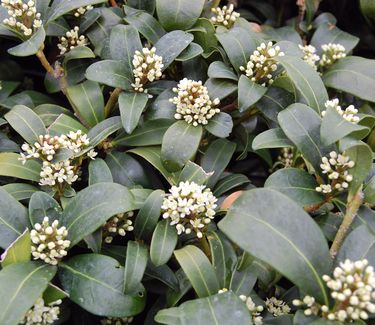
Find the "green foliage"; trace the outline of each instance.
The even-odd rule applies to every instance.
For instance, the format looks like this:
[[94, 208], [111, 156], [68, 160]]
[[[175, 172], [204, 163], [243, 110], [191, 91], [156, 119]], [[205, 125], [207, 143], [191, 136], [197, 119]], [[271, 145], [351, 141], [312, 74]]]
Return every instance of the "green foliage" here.
[[[375, 7], [371, 1], [297, 1], [141, 0], [23, 0], [22, 14], [11, 18], [15, 11], [3, 0], [0, 11], [0, 325], [47, 323], [24, 319], [44, 310], [41, 318], [52, 317], [53, 324], [161, 324], [244, 325], [371, 324], [374, 318], [375, 216], [375, 94]], [[340, 279], [340, 289], [332, 289], [336, 277], [343, 262], [360, 270], [367, 262], [366, 276], [356, 275], [355, 280], [369, 292], [353, 289], [350, 276]], [[372, 298], [370, 303], [354, 303], [363, 296]], [[297, 301], [310, 297], [310, 307]]]

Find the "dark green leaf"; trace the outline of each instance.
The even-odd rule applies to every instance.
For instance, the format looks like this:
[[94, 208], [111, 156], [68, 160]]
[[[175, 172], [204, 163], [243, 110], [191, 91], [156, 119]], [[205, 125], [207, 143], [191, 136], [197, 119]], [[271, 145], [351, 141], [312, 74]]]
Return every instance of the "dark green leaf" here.
[[57, 135], [58, 136], [69, 133], [71, 131], [76, 132], [74, 131], [81, 130], [83, 133], [87, 133], [87, 128], [85, 127], [79, 122], [75, 119], [67, 115], [63, 114], [61, 114], [50, 126], [48, 129], [50, 135], [53, 136]]
[[17, 200], [19, 201], [23, 200], [28, 199], [30, 198], [32, 194], [39, 190], [38, 188], [34, 186], [29, 184], [19, 183], [11, 183], [3, 186], [1, 187], [5, 190]]
[[177, 121], [164, 134], [161, 152], [162, 163], [167, 170], [173, 172], [180, 170], [187, 161], [194, 157], [198, 149], [203, 131], [201, 126], [194, 126], [183, 121]]
[[213, 173], [213, 172], [209, 173], [205, 172], [203, 168], [193, 162], [189, 161], [188, 161], [179, 175], [177, 183], [189, 181], [201, 185], [205, 184], [209, 178]]
[[106, 119], [93, 127], [88, 133], [88, 137], [90, 140], [90, 147], [94, 147], [101, 143], [103, 141], [112, 134], [121, 129], [121, 121], [119, 116], [115, 116]]
[[27, 311], [33, 306], [36, 301], [42, 294], [45, 289], [56, 273], [56, 267], [47, 264], [43, 264], [36, 262], [23, 262], [13, 264], [0, 271], [0, 289], [1, 293], [0, 300], [0, 323], [3, 325], [12, 325], [19, 324], [23, 319]]
[[167, 263], [171, 257], [176, 246], [178, 238], [177, 233], [175, 227], [169, 225], [169, 220], [163, 220], [159, 221], [153, 233], [150, 249], [150, 255], [152, 263], [156, 266], [160, 266]]
[[193, 42], [189, 44], [189, 45], [176, 59], [176, 61], [182, 62], [190, 60], [199, 56], [203, 53], [203, 50], [201, 46]]
[[220, 288], [218, 280], [213, 267], [208, 259], [200, 249], [192, 245], [188, 245], [183, 248], [175, 251], [174, 254], [177, 260], [181, 266], [191, 283], [198, 296], [201, 298], [210, 296], [216, 294]]
[[1, 265], [3, 268], [7, 266], [15, 263], [24, 262], [30, 261], [31, 257], [31, 245], [30, 234], [28, 229], [26, 229], [11, 245], [7, 247], [7, 248], [1, 256], [0, 261]]
[[124, 277], [124, 293], [135, 293], [139, 289], [142, 278], [146, 268], [148, 257], [148, 252], [147, 247], [141, 245], [137, 242], [133, 241], [129, 241], [127, 245], [126, 258], [125, 262]]
[[46, 35], [43, 26], [41, 26], [29, 39], [18, 45], [9, 49], [8, 48], [8, 53], [14, 56], [24, 57], [27, 56], [35, 55], [42, 46]]
[[99, 183], [89, 186], [80, 192], [69, 202], [64, 211], [61, 220], [61, 224], [67, 227], [68, 232], [68, 237], [71, 242], [71, 246], [75, 245], [83, 238], [97, 229], [106, 222], [107, 219], [116, 214], [130, 211], [134, 209], [132, 196], [128, 189], [119, 184], [111, 183]]
[[41, 164], [33, 160], [29, 160], [24, 164], [19, 160], [20, 156], [19, 154], [11, 153], [0, 153], [0, 176], [7, 176], [14, 177], [22, 179], [34, 181], [38, 182], [40, 180], [40, 176]]
[[281, 128], [273, 128], [275, 129], [270, 129], [263, 132], [257, 135], [254, 139], [252, 145], [253, 150], [257, 150], [271, 148], [276, 148], [293, 147], [293, 144], [285, 134]]
[[232, 81], [231, 81], [224, 79], [215, 79], [209, 78], [204, 85], [205, 86], [207, 87], [209, 95], [211, 99], [219, 98], [221, 100], [231, 95], [237, 91], [237, 85]]
[[238, 108], [240, 112], [244, 112], [261, 99], [268, 89], [252, 81], [244, 75], [241, 75], [238, 85]]
[[214, 62], [210, 64], [209, 68], [207, 73], [209, 78], [220, 79], [228, 79], [232, 80], [237, 81], [238, 79], [237, 75], [234, 73], [232, 69], [223, 62], [221, 61], [214, 61]]
[[224, 138], [228, 137], [231, 133], [233, 128], [233, 122], [232, 118], [229, 114], [222, 112], [220, 112], [210, 119], [208, 124], [205, 127], [206, 130], [217, 137]]
[[148, 100], [148, 95], [144, 93], [140, 93], [136, 92], [132, 93], [122, 92], [119, 97], [119, 106], [122, 123], [125, 130], [128, 134], [131, 134], [138, 124], [142, 113], [147, 104]]
[[219, 180], [215, 186], [214, 191], [214, 196], [219, 197], [230, 190], [231, 190], [239, 186], [246, 184], [250, 182], [248, 178], [244, 175], [240, 174], [231, 174], [226, 176]]
[[98, 183], [109, 182], [113, 182], [113, 180], [111, 172], [108, 166], [104, 160], [99, 158], [97, 158], [89, 163], [89, 185], [92, 185]]
[[329, 300], [321, 275], [330, 273], [331, 260], [326, 240], [319, 228], [307, 213], [296, 203], [281, 193], [268, 189], [254, 189], [244, 193], [234, 202], [226, 216], [219, 224], [219, 228], [232, 240], [243, 249], [255, 257], [269, 264], [308, 294], [312, 294], [318, 301], [327, 304]]
[[61, 208], [57, 201], [52, 198], [51, 196], [44, 192], [38, 191], [32, 195], [29, 204], [29, 219], [31, 224], [33, 225], [37, 223], [41, 224], [46, 215], [49, 219], [50, 224], [55, 220], [59, 220], [62, 212]]
[[156, 0], [156, 7], [158, 18], [163, 27], [168, 31], [174, 30], [178, 29], [185, 30], [194, 25], [194, 24], [200, 16], [202, 12], [204, 4], [204, 0], [197, 0], [193, 2], [186, 0], [178, 0], [171, 2], [168, 0]]

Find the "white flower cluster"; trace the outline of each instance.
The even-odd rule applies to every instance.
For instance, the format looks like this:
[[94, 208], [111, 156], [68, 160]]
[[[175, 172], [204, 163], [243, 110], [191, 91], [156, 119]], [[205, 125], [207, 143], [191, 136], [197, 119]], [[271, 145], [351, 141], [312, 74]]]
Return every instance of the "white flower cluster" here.
[[321, 168], [323, 173], [328, 175], [328, 179], [331, 180], [331, 184], [323, 184], [318, 187], [316, 187], [316, 191], [324, 193], [330, 193], [335, 190], [342, 191], [348, 188], [349, 184], [353, 179], [353, 176], [349, 174], [348, 169], [353, 168], [355, 164], [348, 156], [342, 155], [334, 151], [329, 153], [329, 157], [323, 157], [322, 160]]
[[246, 76], [250, 78], [253, 81], [265, 86], [269, 85], [273, 83], [273, 77], [272, 73], [277, 70], [278, 64], [275, 58], [278, 56], [285, 56], [284, 52], [281, 51], [279, 46], [273, 47], [272, 41], [267, 44], [262, 43], [257, 48], [250, 57], [250, 59], [246, 67], [241, 66], [240, 70], [245, 72]]
[[231, 28], [235, 22], [240, 16], [240, 14], [235, 11], [234, 10], [234, 5], [230, 3], [229, 7], [227, 6], [223, 6], [222, 8], [218, 7], [216, 8], [212, 8], [211, 10], [215, 15], [210, 19], [212, 23], [219, 25], [222, 25], [228, 28]]
[[189, 234], [193, 231], [195, 231], [198, 238], [202, 238], [203, 234], [202, 232], [207, 224], [209, 224], [215, 215], [216, 204], [217, 198], [212, 193], [210, 189], [192, 182], [186, 181], [187, 182], [182, 182], [177, 186], [173, 186], [170, 190], [170, 194], [166, 194], [161, 208], [163, 212], [163, 219], [171, 219], [170, 225], [176, 225], [177, 232], [179, 235], [183, 233]]
[[92, 10], [94, 7], [91, 5], [86, 5], [88, 6], [81, 7], [75, 10], [77, 11], [74, 12], [74, 16], [78, 18], [79, 17], [83, 15], [88, 11]]
[[42, 298], [38, 298], [34, 305], [26, 314], [21, 324], [30, 325], [42, 325], [53, 324], [57, 320], [60, 313], [60, 307], [57, 306], [63, 301], [59, 300], [46, 305]]
[[159, 80], [162, 76], [162, 70], [164, 66], [161, 56], [156, 55], [156, 48], [154, 47], [150, 49], [146, 48], [142, 48], [142, 52], [138, 51], [135, 52], [132, 63], [133, 65], [133, 72], [135, 81], [132, 85], [135, 91], [139, 92], [143, 92], [147, 93], [147, 89], [144, 89], [145, 84], [152, 81]]
[[325, 44], [321, 46], [323, 52], [319, 65], [324, 68], [333, 64], [340, 59], [346, 57], [345, 48], [345, 47], [340, 44], [328, 43], [330, 44]]
[[107, 243], [111, 243], [113, 240], [114, 236], [119, 235], [123, 237], [125, 236], [127, 231], [128, 232], [133, 231], [134, 227], [133, 228], [132, 222], [129, 218], [133, 217], [135, 212], [131, 211], [130, 212], [118, 214], [115, 216], [111, 217], [103, 227], [104, 233], [104, 241]]
[[129, 324], [133, 322], [133, 317], [124, 317], [120, 318], [112, 317], [108, 317], [106, 318], [101, 320], [101, 324], [104, 325], [125, 325]]
[[291, 309], [290, 308], [283, 300], [280, 300], [275, 297], [270, 297], [272, 298], [267, 298], [265, 302], [267, 308], [269, 312], [275, 316], [275, 317], [287, 314], [289, 313]]
[[32, 35], [36, 30], [42, 26], [41, 15], [40, 13], [37, 13], [35, 0], [29, 0], [26, 4], [21, 0], [1, 0], [1, 4], [8, 12], [9, 18], [5, 18], [3, 21], [4, 24], [16, 29], [20, 31], [24, 35], [28, 37]]
[[239, 297], [246, 305], [252, 316], [253, 321], [254, 325], [262, 325], [263, 323], [263, 317], [259, 315], [263, 310], [264, 309], [262, 305], [256, 306], [256, 305], [252, 299], [251, 297], [248, 297], [244, 295], [240, 295]]
[[313, 67], [314, 67], [315, 70], [317, 70], [317, 64], [316, 64], [320, 59], [320, 58], [316, 53], [316, 49], [314, 46], [310, 45], [304, 45], [306, 46], [299, 45], [299, 48], [302, 50], [303, 54], [303, 60], [308, 64]]
[[293, 163], [294, 154], [293, 153], [293, 149], [291, 148], [282, 148], [281, 151], [280, 155], [277, 157], [278, 163], [277, 161], [275, 165], [280, 164], [278, 165], [282, 165], [285, 168], [292, 167]]
[[198, 124], [206, 125], [211, 118], [216, 114], [220, 112], [220, 108], [215, 108], [221, 101], [217, 98], [211, 100], [209, 96], [207, 87], [203, 86], [202, 81], [196, 81], [185, 78], [180, 81], [176, 88], [172, 89], [178, 95], [175, 97], [170, 99], [170, 102], [176, 105], [176, 112], [174, 116], [177, 120], [184, 119], [188, 124], [192, 123], [194, 127], [200, 125]]
[[83, 35], [79, 36], [79, 28], [80, 27], [76, 26], [71, 30], [67, 32], [66, 31], [66, 35], [60, 38], [60, 42], [56, 45], [60, 51], [60, 55], [63, 55], [78, 46], [84, 46], [88, 44], [88, 39]]
[[[359, 111], [353, 106], [355, 105], [349, 105], [344, 111], [342, 108], [339, 104], [339, 100], [337, 98], [335, 99], [326, 101], [325, 105], [326, 109], [330, 108], [331, 107], [337, 111], [340, 116], [341, 116], [347, 121], [351, 123], [356, 124], [359, 122], [360, 118], [356, 115]], [[322, 116], [324, 117], [326, 113], [326, 111], [322, 111]]]
[[[59, 183], [64, 183], [71, 184], [78, 179], [78, 166], [73, 163], [72, 159], [64, 160], [59, 162], [53, 163], [53, 159], [60, 149], [68, 149], [72, 150], [74, 154], [78, 154], [89, 145], [89, 140], [86, 134], [83, 134], [81, 130], [75, 132], [71, 131], [66, 135], [56, 136], [52, 137], [49, 135], [39, 135], [39, 142], [35, 142], [33, 146], [25, 143], [21, 147], [23, 151], [20, 158], [23, 164], [29, 159], [40, 159], [43, 163], [40, 175], [41, 177], [39, 185], [43, 185], [53, 186]], [[87, 157], [93, 159], [98, 154], [92, 149], [87, 153]]]
[[31, 248], [33, 258], [36, 260], [40, 259], [49, 264], [53, 265], [57, 265], [59, 259], [60, 259], [67, 255], [66, 249], [70, 246], [70, 241], [65, 239], [68, 234], [67, 230], [64, 226], [59, 228], [58, 226], [59, 224], [58, 220], [53, 221], [52, 225], [49, 224], [49, 217], [44, 217], [42, 224], [36, 223], [30, 233], [30, 237], [33, 244]]
[[346, 321], [367, 320], [369, 316], [368, 313], [375, 313], [375, 304], [371, 301], [375, 301], [375, 275], [374, 268], [368, 265], [368, 261], [366, 259], [354, 262], [346, 260], [336, 267], [333, 273], [333, 277], [324, 274], [323, 279], [326, 283], [331, 292], [331, 296], [335, 301], [332, 311], [326, 306], [317, 304], [314, 298], [308, 296], [302, 301], [298, 300], [292, 301], [295, 306], [305, 305], [309, 308], [305, 309], [305, 315], [317, 315], [321, 312], [322, 316], [330, 320]]

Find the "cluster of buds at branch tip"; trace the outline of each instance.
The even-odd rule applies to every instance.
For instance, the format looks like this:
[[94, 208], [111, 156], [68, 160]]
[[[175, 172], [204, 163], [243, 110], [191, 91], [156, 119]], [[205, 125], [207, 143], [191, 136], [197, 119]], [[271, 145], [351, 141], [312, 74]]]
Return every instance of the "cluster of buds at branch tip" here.
[[208, 121], [216, 114], [220, 112], [220, 109], [216, 107], [221, 101], [217, 98], [211, 100], [210, 96], [209, 96], [207, 87], [204, 86], [201, 81], [196, 81], [185, 78], [180, 81], [176, 88], [172, 90], [178, 95], [175, 97], [170, 99], [170, 102], [176, 105], [176, 112], [174, 116], [178, 120], [182, 119], [193, 126], [204, 125], [208, 124]]
[[175, 225], [178, 234], [189, 234], [193, 231], [196, 232], [197, 238], [202, 238], [204, 230], [214, 217], [215, 215], [216, 204], [217, 198], [212, 194], [211, 190], [201, 185], [191, 182], [185, 181], [187, 182], [182, 182], [177, 186], [173, 186], [165, 197], [161, 207], [164, 219], [170, 219], [170, 225]]
[[104, 241], [107, 243], [112, 243], [114, 236], [118, 235], [122, 237], [126, 236], [126, 232], [128, 232], [133, 231], [134, 227], [132, 226], [133, 222], [129, 219], [134, 216], [134, 211], [118, 214], [110, 218], [103, 227], [103, 231]]
[[211, 22], [217, 25], [222, 25], [226, 27], [227, 28], [231, 28], [236, 21], [240, 16], [240, 14], [235, 11], [234, 10], [234, 6], [235, 5], [231, 4], [228, 6], [223, 6], [222, 8], [218, 7], [216, 8], [212, 8], [211, 10], [214, 15], [214, 16], [210, 18]]
[[30, 325], [44, 325], [56, 323], [54, 322], [59, 319], [58, 317], [60, 313], [60, 309], [59, 305], [63, 302], [60, 299], [46, 305], [43, 298], [38, 298], [31, 309], [28, 310], [21, 324]]
[[[332, 100], [328, 100], [325, 104], [326, 109], [330, 108], [330, 107], [336, 110], [339, 115], [347, 121], [351, 123], [356, 124], [359, 122], [360, 118], [356, 115], [359, 111], [353, 106], [355, 105], [349, 105], [344, 111], [342, 108], [339, 104], [339, 100], [337, 98]], [[326, 113], [326, 111], [322, 111], [321, 115], [324, 117]]]
[[74, 16], [78, 18], [79, 17], [83, 15], [88, 11], [92, 10], [94, 7], [91, 5], [86, 5], [88, 6], [81, 7], [75, 10], [74, 15]]
[[299, 47], [302, 51], [303, 52], [303, 56], [302, 58], [305, 62], [311, 66], [316, 70], [317, 70], [317, 63], [320, 59], [320, 58], [316, 53], [316, 49], [314, 46], [310, 45], [304, 45], [306, 46], [299, 45]]
[[21, 0], [1, 0], [1, 6], [7, 9], [9, 17], [4, 19], [3, 23], [8, 26], [12, 29], [16, 30], [24, 35], [24, 36], [29, 37], [39, 28], [42, 26], [41, 14], [37, 12], [36, 8], [36, 4], [34, 0], [31, 0], [25, 3]]
[[60, 55], [64, 55], [65, 54], [73, 49], [78, 46], [86, 46], [88, 43], [88, 39], [83, 35], [79, 35], [79, 28], [80, 27], [76, 26], [74, 28], [67, 32], [66, 32], [65, 36], [61, 37], [60, 41], [57, 45], [57, 46], [60, 51]]
[[337, 61], [345, 57], [346, 57], [345, 48], [345, 47], [340, 44], [329, 43], [327, 44], [323, 44], [321, 47], [323, 51], [323, 53], [321, 59], [319, 63], [320, 67], [325, 68], [326, 68], [332, 65]]
[[274, 79], [273, 73], [278, 69], [278, 63], [276, 57], [280, 57], [286, 55], [281, 50], [279, 46], [273, 46], [272, 42], [267, 43], [261, 43], [257, 48], [250, 57], [250, 59], [247, 64], [246, 67], [242, 66], [240, 68], [241, 71], [245, 72], [246, 76], [250, 78], [254, 82], [261, 84], [263, 86], [267, 86], [273, 83]]
[[332, 182], [329, 184], [322, 184], [318, 187], [316, 187], [316, 191], [321, 192], [325, 194], [331, 193], [335, 191], [339, 191], [340, 192], [345, 190], [349, 187], [349, 183], [353, 180], [353, 176], [349, 174], [348, 169], [353, 168], [355, 164], [353, 160], [352, 162], [349, 157], [339, 154], [333, 150], [329, 155], [329, 157], [322, 157], [322, 164], [320, 165], [323, 174], [327, 174], [328, 178]]

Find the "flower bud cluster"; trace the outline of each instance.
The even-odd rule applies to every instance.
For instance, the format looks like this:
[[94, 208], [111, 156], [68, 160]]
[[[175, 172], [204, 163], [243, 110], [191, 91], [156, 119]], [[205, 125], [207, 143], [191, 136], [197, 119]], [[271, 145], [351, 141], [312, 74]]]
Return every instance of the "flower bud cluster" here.
[[[351, 123], [356, 124], [359, 122], [360, 118], [356, 115], [359, 111], [353, 106], [355, 105], [349, 105], [344, 111], [342, 108], [339, 104], [339, 100], [337, 98], [335, 99], [326, 101], [325, 105], [326, 109], [330, 108], [331, 107], [337, 111], [340, 116], [341, 116], [347, 121]], [[322, 111], [322, 116], [324, 117], [326, 113], [326, 111]]]
[[114, 236], [119, 235], [123, 237], [125, 236], [127, 231], [128, 232], [133, 231], [134, 227], [132, 226], [133, 222], [129, 219], [134, 216], [134, 212], [130, 210], [130, 212], [118, 214], [110, 218], [107, 222], [103, 227], [104, 242], [108, 243], [112, 243]]
[[147, 93], [147, 89], [144, 89], [145, 84], [158, 80], [162, 77], [162, 70], [164, 66], [161, 56], [156, 55], [156, 48], [154, 47], [150, 49], [144, 48], [140, 51], [136, 51], [134, 55], [132, 63], [134, 68], [133, 71], [135, 81], [132, 85], [135, 91], [139, 92], [143, 92]]
[[28, 37], [32, 35], [36, 30], [42, 26], [41, 14], [37, 12], [36, 8], [36, 4], [34, 0], [30, 0], [25, 3], [21, 0], [1, 0], [1, 4], [8, 12], [9, 17], [4, 19], [3, 22], [4, 24], [21, 32], [23, 35]]
[[88, 44], [88, 39], [83, 35], [79, 36], [79, 28], [80, 27], [76, 26], [71, 30], [67, 32], [66, 31], [66, 35], [60, 38], [60, 42], [56, 45], [60, 51], [60, 55], [63, 55], [78, 46], [84, 46]]
[[321, 59], [319, 63], [320, 67], [325, 68], [332, 65], [337, 61], [342, 58], [346, 57], [345, 48], [345, 47], [339, 44], [330, 43], [328, 44], [323, 44], [321, 47], [323, 51], [323, 53]]
[[303, 60], [308, 64], [314, 68], [316, 71], [317, 69], [317, 63], [320, 59], [320, 58], [316, 53], [316, 49], [314, 46], [310, 45], [304, 45], [306, 46], [299, 45], [299, 48], [302, 50], [303, 54]]
[[346, 260], [336, 267], [333, 273], [333, 277], [324, 274], [323, 278], [327, 286], [331, 291], [331, 296], [335, 302], [334, 306], [331, 310], [326, 306], [317, 304], [314, 298], [307, 296], [302, 301], [298, 300], [293, 301], [293, 304], [297, 306], [306, 305], [305, 315], [320, 315], [329, 320], [335, 320], [343, 322], [348, 321], [367, 320], [370, 313], [375, 313], [375, 305], [373, 302], [375, 299], [375, 275], [374, 268], [368, 265], [368, 261], [366, 259], [354, 262]]
[[293, 149], [294, 148], [285, 147], [287, 148], [282, 148], [281, 151], [280, 155], [277, 158], [278, 162], [274, 165], [278, 164], [281, 165], [285, 168], [292, 167], [294, 158]]
[[32, 248], [31, 246], [32, 255], [35, 260], [41, 259], [46, 263], [53, 265], [57, 265], [59, 259], [60, 259], [67, 255], [66, 249], [70, 246], [70, 241], [65, 239], [68, 234], [67, 228], [63, 227], [58, 227], [59, 223], [56, 219], [50, 226], [48, 217], [44, 217], [42, 224], [36, 223], [30, 233], [30, 237], [32, 242]]
[[[33, 146], [25, 143], [21, 147], [23, 151], [20, 158], [23, 164], [29, 159], [38, 159], [43, 162], [40, 174], [41, 177], [39, 185], [43, 185], [53, 186], [59, 183], [66, 183], [70, 185], [78, 179], [79, 166], [74, 163], [74, 158], [56, 162], [52, 162], [61, 149], [69, 149], [76, 155], [78, 155], [89, 146], [89, 140], [86, 134], [83, 134], [81, 130], [75, 132], [71, 131], [66, 135], [57, 136], [43, 135], [39, 135], [39, 142], [35, 142]], [[98, 154], [92, 149], [85, 155], [92, 159]]]
[[353, 168], [355, 164], [348, 156], [342, 155], [334, 151], [329, 153], [329, 157], [322, 157], [322, 164], [320, 165], [323, 174], [327, 174], [330, 181], [331, 179], [331, 184], [323, 184], [318, 187], [316, 187], [316, 191], [324, 193], [330, 193], [336, 190], [341, 192], [349, 187], [349, 183], [353, 180], [353, 176], [349, 174], [348, 169]]
[[283, 300], [280, 300], [275, 297], [270, 297], [272, 298], [267, 298], [265, 302], [267, 308], [269, 312], [275, 316], [275, 317], [287, 314], [289, 313], [291, 309], [290, 308]]
[[108, 317], [106, 318], [101, 320], [101, 325], [125, 325], [129, 324], [133, 322], [133, 317], [124, 317], [120, 318], [112, 317]]
[[235, 22], [240, 16], [240, 14], [235, 11], [234, 10], [234, 6], [235, 5], [231, 4], [228, 6], [223, 6], [222, 8], [218, 7], [216, 8], [212, 8], [211, 10], [214, 14], [214, 16], [210, 18], [211, 22], [217, 25], [222, 25], [228, 28], [231, 28]]
[[240, 295], [239, 297], [246, 305], [246, 306], [250, 312], [251, 313], [254, 325], [262, 325], [263, 323], [263, 317], [259, 315], [263, 310], [264, 309], [262, 305], [256, 306], [256, 305], [252, 299], [251, 297], [248, 297], [244, 295]]
[[284, 52], [281, 51], [279, 46], [273, 47], [272, 41], [267, 44], [262, 43], [257, 48], [250, 57], [250, 59], [246, 67], [241, 66], [240, 70], [245, 72], [246, 76], [250, 78], [251, 80], [264, 86], [269, 85], [273, 83], [273, 72], [277, 71], [278, 64], [275, 58], [279, 56], [285, 56]]
[[185, 182], [180, 182], [179, 186], [174, 186], [169, 190], [170, 194], [166, 194], [161, 208], [163, 213], [163, 219], [171, 219], [170, 225], [176, 225], [176, 230], [179, 235], [183, 233], [189, 234], [193, 231], [195, 231], [198, 238], [202, 238], [204, 228], [214, 219], [217, 199], [212, 193], [210, 189], [192, 182], [187, 181]]
[[42, 325], [53, 324], [57, 320], [60, 313], [60, 307], [58, 307], [62, 302], [60, 299], [47, 305], [45, 305], [43, 298], [38, 298], [38, 299], [30, 310], [28, 310], [21, 324], [30, 325]]
[[83, 15], [88, 11], [92, 10], [94, 7], [91, 5], [86, 5], [88, 6], [81, 7], [75, 10], [77, 11], [74, 12], [74, 16], [78, 18], [79, 17]]
[[172, 90], [178, 95], [175, 97], [170, 99], [170, 102], [176, 105], [176, 112], [174, 116], [177, 120], [183, 119], [188, 123], [198, 127], [199, 124], [206, 125], [211, 118], [216, 114], [220, 112], [220, 108], [215, 108], [221, 101], [217, 98], [211, 100], [209, 96], [207, 87], [203, 86], [202, 81], [196, 81], [185, 78], [180, 81], [176, 88]]

